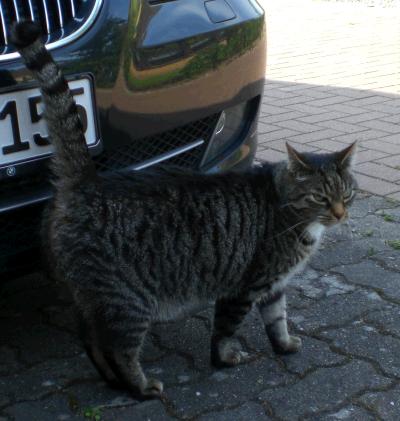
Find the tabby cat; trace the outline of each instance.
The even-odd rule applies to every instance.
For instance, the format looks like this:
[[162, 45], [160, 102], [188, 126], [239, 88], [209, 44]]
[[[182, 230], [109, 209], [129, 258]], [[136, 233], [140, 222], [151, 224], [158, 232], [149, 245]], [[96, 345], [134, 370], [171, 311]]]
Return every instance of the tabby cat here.
[[44, 100], [46, 120], [55, 151], [52, 161], [54, 197], [46, 225], [47, 246], [57, 274], [71, 289], [81, 322], [83, 342], [92, 361], [107, 381], [122, 384], [141, 397], [161, 396], [164, 387], [159, 380], [146, 377], [139, 362], [139, 355], [146, 333], [153, 322], [172, 318], [196, 305], [216, 301], [214, 325], [211, 341], [211, 361], [216, 366], [234, 366], [245, 361], [247, 355], [234, 335], [254, 302], [260, 311], [269, 340], [276, 353], [293, 353], [301, 349], [301, 340], [287, 332], [285, 288], [289, 278], [302, 267], [316, 250], [325, 228], [340, 223], [348, 217], [348, 208], [354, 199], [356, 183], [350, 170], [355, 151], [354, 144], [339, 152], [328, 154], [300, 153], [287, 144], [288, 161], [275, 164], [268, 163], [245, 172], [210, 175], [163, 170], [138, 172], [105, 178], [97, 173], [88, 152], [76, 105], [61, 71], [43, 45], [38, 27], [29, 21], [13, 26], [13, 40], [28, 67], [39, 82]]

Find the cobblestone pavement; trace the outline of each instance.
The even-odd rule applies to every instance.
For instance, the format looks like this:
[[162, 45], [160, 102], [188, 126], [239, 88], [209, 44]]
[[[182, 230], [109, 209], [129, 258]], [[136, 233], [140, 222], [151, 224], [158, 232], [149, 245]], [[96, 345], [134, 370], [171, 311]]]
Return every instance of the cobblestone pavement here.
[[105, 421], [144, 420], [154, 421], [180, 419], [208, 421], [291, 420], [299, 419], [322, 420], [400, 420], [400, 203], [380, 197], [361, 194], [354, 205], [350, 224], [329, 232], [318, 255], [304, 273], [292, 281], [288, 299], [291, 330], [302, 337], [304, 345], [300, 354], [284, 357], [274, 357], [255, 310], [247, 319], [241, 331], [242, 341], [255, 358], [248, 364], [231, 369], [215, 370], [209, 364], [211, 308], [192, 317], [178, 322], [155, 326], [148, 340], [143, 356], [145, 369], [165, 382], [166, 396], [164, 401], [137, 402], [124, 392], [110, 389], [98, 376], [76, 338], [73, 313], [69, 298], [59, 285], [52, 284], [39, 273], [0, 285], [0, 420], [37, 421], [100, 419]]
[[400, 101], [398, 47], [400, 40], [397, 11], [380, 8], [354, 9], [354, 5], [323, 2], [259, 0], [270, 7], [270, 63], [260, 127], [261, 143], [258, 158], [274, 160], [283, 158], [285, 140], [289, 140], [301, 150], [334, 150], [355, 139], [362, 140], [357, 168], [362, 189], [387, 196], [387, 198], [361, 193], [354, 206], [350, 224], [331, 231], [326, 236], [321, 250], [304, 273], [293, 280], [289, 293], [289, 313], [291, 329], [303, 338], [304, 348], [299, 354], [285, 357], [273, 356], [256, 311], [250, 315], [242, 329], [242, 342], [254, 356], [251, 363], [233, 369], [215, 370], [209, 366], [209, 349], [211, 308], [180, 322], [155, 326], [148, 340], [143, 356], [147, 372], [161, 378], [167, 387], [165, 401], [136, 402], [126, 392], [108, 389], [91, 365], [76, 338], [73, 310], [67, 292], [39, 274], [0, 284], [0, 421], [102, 420], [106, 421], [143, 420], [157, 421], [181, 419], [208, 421], [291, 420], [400, 420], [400, 203], [392, 199], [400, 199], [400, 134], [399, 121]]
[[268, 34], [268, 55], [267, 80], [260, 124], [260, 158], [274, 160], [283, 159], [285, 148], [284, 142], [289, 141], [300, 150], [311, 151], [326, 151], [337, 150], [355, 140], [359, 141], [358, 163], [356, 168], [361, 188], [372, 193], [400, 199], [400, 7], [368, 7], [368, 2], [356, 3], [302, 0], [258, 0], [267, 10]]

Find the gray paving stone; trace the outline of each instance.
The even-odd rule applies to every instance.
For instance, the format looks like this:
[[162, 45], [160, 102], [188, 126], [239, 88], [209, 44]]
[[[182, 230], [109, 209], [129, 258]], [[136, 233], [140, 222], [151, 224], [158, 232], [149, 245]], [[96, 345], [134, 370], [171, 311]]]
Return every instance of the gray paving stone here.
[[268, 358], [261, 358], [256, 361], [233, 368], [215, 371], [211, 376], [206, 377], [201, 381], [197, 383], [172, 388], [166, 391], [166, 396], [168, 400], [172, 405], [177, 416], [184, 419], [191, 418], [205, 412], [209, 412], [220, 409], [222, 405], [228, 407], [233, 407], [254, 398], [260, 391], [269, 388], [274, 388], [294, 381], [294, 377], [283, 370], [281, 366], [275, 361]]
[[82, 347], [76, 337], [68, 332], [62, 331], [45, 324], [35, 324], [30, 327], [27, 319], [28, 326], [24, 326], [24, 319], [14, 320], [12, 324], [10, 320], [0, 320], [0, 329], [5, 339], [6, 343], [18, 350], [21, 361], [29, 365], [33, 365], [53, 358], [61, 358], [79, 355], [82, 351]]
[[81, 421], [85, 419], [84, 417], [71, 411], [70, 403], [65, 395], [59, 394], [55, 394], [41, 400], [22, 402], [8, 407], [4, 412], [15, 420], [20, 421]]
[[395, 376], [400, 378], [400, 340], [391, 336], [379, 333], [374, 327], [363, 324], [361, 320], [354, 322], [351, 326], [344, 328], [320, 333], [321, 336], [333, 340], [333, 345], [347, 354], [368, 358], [378, 363], [384, 372], [391, 376]]
[[159, 336], [159, 342], [160, 346], [176, 353], [180, 353], [190, 359], [196, 368], [203, 370], [210, 370], [210, 343], [211, 333], [204, 321], [196, 318], [188, 318], [177, 322], [165, 324], [160, 324], [154, 327], [153, 332]]
[[376, 327], [378, 331], [391, 334], [398, 337], [400, 340], [400, 308], [397, 306], [393, 306], [393, 308], [386, 310], [379, 310], [368, 314], [363, 318], [367, 323]]
[[395, 300], [400, 300], [400, 274], [386, 270], [379, 266], [376, 262], [369, 260], [353, 265], [342, 266], [333, 268], [332, 270], [341, 274], [350, 282], [372, 288], [376, 291], [384, 294], [388, 297]]
[[360, 421], [372, 421], [377, 420], [373, 414], [369, 413], [363, 408], [353, 405], [349, 405], [339, 410], [322, 415], [322, 414], [318, 415], [314, 417], [308, 418], [309, 421], [332, 421], [339, 420]]
[[27, 370], [14, 374], [0, 377], [0, 396], [4, 396], [13, 401], [21, 401], [31, 399], [39, 399], [52, 392], [58, 391], [70, 383], [79, 380], [98, 378], [98, 373], [84, 354], [68, 359], [51, 359], [47, 360], [44, 358], [42, 362]]
[[85, 409], [92, 408], [113, 409], [116, 407], [124, 407], [138, 404], [139, 402], [130, 396], [129, 392], [110, 388], [104, 381], [91, 381], [89, 382], [77, 382], [68, 387], [63, 390], [63, 394], [67, 397], [71, 414], [78, 414], [83, 415]]
[[305, 309], [299, 309], [293, 315], [292, 321], [298, 331], [302, 331], [309, 333], [331, 327], [339, 326], [349, 323], [367, 313], [379, 309], [388, 309], [392, 307], [381, 299], [377, 293], [365, 291], [354, 291], [356, 292], [339, 295], [334, 295], [317, 301], [312, 305]]
[[264, 391], [259, 394], [259, 400], [268, 404], [273, 410], [275, 415], [284, 420], [304, 419], [304, 415], [312, 415], [321, 411], [327, 411], [343, 404], [350, 396], [354, 396], [358, 393], [366, 388], [378, 388], [387, 386], [390, 380], [378, 375], [374, 370], [371, 365], [363, 361], [353, 361], [343, 366], [331, 368], [321, 368], [305, 377], [303, 380], [287, 387]]
[[332, 295], [345, 294], [353, 291], [357, 288], [343, 281], [342, 277], [339, 275], [325, 273], [323, 275], [317, 272], [312, 269], [308, 269], [303, 273], [296, 275], [290, 282], [290, 286], [299, 290], [306, 297], [314, 299], [318, 299]]
[[328, 345], [322, 341], [304, 336], [300, 336], [302, 340], [303, 344], [301, 351], [295, 354], [279, 357], [289, 372], [303, 376], [310, 371], [320, 367], [326, 367], [335, 366], [344, 363], [347, 359], [346, 357], [338, 354], [331, 351]]
[[389, 421], [395, 421], [399, 420], [400, 414], [400, 386], [398, 385], [397, 387], [391, 390], [383, 392], [376, 392], [366, 393], [358, 399], [365, 405], [370, 408], [381, 417], [382, 420]]
[[133, 406], [111, 409], [103, 408], [101, 415], [101, 419], [107, 421], [168, 421], [177, 419], [169, 415], [164, 406], [160, 401], [156, 400], [157, 401], [148, 401], [137, 404]]
[[207, 414], [200, 417], [197, 421], [251, 421], [249, 420], [266, 421], [273, 419], [265, 414], [265, 410], [262, 406], [258, 404], [253, 402], [249, 402], [235, 409], [223, 409], [220, 411]]

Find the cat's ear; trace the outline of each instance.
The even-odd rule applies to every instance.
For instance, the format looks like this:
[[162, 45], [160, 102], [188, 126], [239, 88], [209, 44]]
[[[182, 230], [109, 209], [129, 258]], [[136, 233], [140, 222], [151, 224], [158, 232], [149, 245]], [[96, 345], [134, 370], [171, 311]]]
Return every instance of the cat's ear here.
[[305, 157], [301, 153], [297, 151], [290, 145], [286, 141], [286, 145], [288, 156], [288, 169], [292, 172], [307, 171], [311, 170], [311, 168], [307, 162]]
[[336, 153], [336, 159], [339, 165], [344, 168], [351, 168], [354, 164], [356, 155], [357, 147], [357, 142], [354, 142], [349, 146], [344, 149], [343, 150]]

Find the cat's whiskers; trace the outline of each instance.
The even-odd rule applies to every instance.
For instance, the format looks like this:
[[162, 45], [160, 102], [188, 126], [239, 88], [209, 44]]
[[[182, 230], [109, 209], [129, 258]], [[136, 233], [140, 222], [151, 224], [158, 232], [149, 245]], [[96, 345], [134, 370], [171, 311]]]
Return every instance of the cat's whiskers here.
[[309, 219], [305, 219], [293, 225], [285, 230], [281, 232], [275, 236], [274, 236], [269, 239], [274, 239], [279, 237], [284, 234], [292, 230], [298, 226], [307, 222], [308, 220]]
[[294, 202], [289, 202], [287, 203], [286, 203], [280, 206], [280, 209], [282, 209], [292, 205]]

